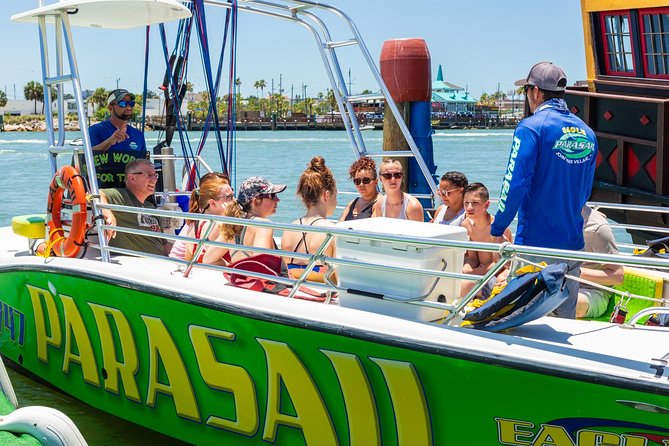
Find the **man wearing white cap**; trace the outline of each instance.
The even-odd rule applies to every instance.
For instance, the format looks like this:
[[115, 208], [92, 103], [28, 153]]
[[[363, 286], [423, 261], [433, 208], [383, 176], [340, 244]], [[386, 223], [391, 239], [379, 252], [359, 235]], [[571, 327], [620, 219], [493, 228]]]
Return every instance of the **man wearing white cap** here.
[[[526, 78], [516, 82], [516, 86], [523, 86], [531, 115], [522, 120], [515, 130], [507, 168], [502, 184], [497, 213], [491, 228], [491, 235], [499, 242], [503, 241], [502, 234], [518, 213], [516, 244], [548, 248], [582, 250], [584, 246], [582, 208], [590, 195], [593, 181], [597, 151], [597, 140], [593, 131], [579, 118], [570, 112], [563, 98], [567, 83], [566, 75], [561, 68], [550, 62], [541, 62], [534, 65]], [[569, 297], [557, 310], [557, 316], [575, 318], [578, 283], [568, 279]], [[568, 274], [579, 276], [580, 262], [568, 262], [569, 266]]]
[[133, 160], [147, 157], [147, 151], [143, 133], [127, 124], [132, 117], [135, 104], [135, 95], [124, 89], [116, 89], [111, 92], [107, 99], [107, 104], [110, 114], [110, 118], [92, 126], [89, 129], [95, 167], [99, 188], [114, 188], [125, 187], [125, 167], [127, 163]]

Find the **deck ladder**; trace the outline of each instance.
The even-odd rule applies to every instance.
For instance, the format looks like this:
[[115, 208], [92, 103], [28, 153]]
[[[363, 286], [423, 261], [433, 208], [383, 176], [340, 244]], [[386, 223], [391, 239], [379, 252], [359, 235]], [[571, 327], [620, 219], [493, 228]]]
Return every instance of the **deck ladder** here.
[[[84, 101], [81, 87], [68, 14], [66, 10], [53, 10], [37, 17], [39, 32], [40, 51], [44, 100], [44, 104], [51, 104], [51, 92], [54, 88], [56, 92], [56, 107], [58, 115], [58, 127], [57, 138], [53, 118], [52, 106], [45, 106], [46, 131], [48, 146], [50, 167], [52, 176], [56, 174], [58, 170], [57, 158], [59, 154], [72, 153], [74, 149], [65, 146], [65, 115], [67, 111], [65, 107], [64, 86], [69, 83], [72, 87], [74, 98], [77, 105], [78, 120], [80, 124], [84, 158], [89, 175], [89, 192], [94, 197], [98, 196], [99, 192], [96, 178], [90, 139], [88, 129], [86, 125], [86, 105]], [[49, 35], [47, 28], [47, 17], [54, 20], [55, 75], [51, 75], [51, 64], [49, 58]], [[96, 225], [101, 247], [107, 246], [104, 231], [101, 225]], [[97, 207], [98, 199], [92, 199], [92, 207], [93, 215], [99, 215]], [[101, 249], [103, 261], [109, 261], [109, 252], [105, 249]], [[65, 72], [63, 60], [65, 55], [67, 58], [69, 73]], [[74, 162], [79, 169], [79, 156], [73, 156]], [[64, 45], [66, 54], [62, 53]]]

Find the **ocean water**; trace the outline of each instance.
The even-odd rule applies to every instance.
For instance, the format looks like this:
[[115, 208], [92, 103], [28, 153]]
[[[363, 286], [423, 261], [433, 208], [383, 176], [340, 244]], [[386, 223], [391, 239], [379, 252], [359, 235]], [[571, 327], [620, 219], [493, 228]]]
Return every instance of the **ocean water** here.
[[[339, 191], [355, 192], [353, 185], [348, 178], [348, 169], [354, 158], [345, 131], [239, 131], [237, 138], [237, 185], [246, 177], [254, 175], [263, 175], [275, 183], [288, 184], [287, 190], [282, 194], [275, 220], [289, 222], [302, 215], [304, 209], [302, 203], [295, 195], [296, 186], [301, 173], [314, 155], [322, 155], [337, 177]], [[45, 133], [9, 133], [0, 133], [0, 190], [4, 191], [4, 197], [0, 212], [0, 225], [4, 226], [10, 224], [12, 216], [45, 212], [48, 186], [51, 179]], [[511, 142], [512, 130], [449, 130], [435, 132], [433, 139], [435, 161], [439, 177], [447, 171], [456, 170], [463, 171], [471, 182], [478, 181], [488, 186], [492, 197], [498, 196]], [[204, 158], [212, 169], [220, 169], [221, 164], [214, 139], [210, 136], [204, 150]], [[382, 131], [368, 131], [363, 133], [369, 151], [378, 151], [382, 144]], [[146, 132], [147, 146], [152, 147], [157, 143], [161, 135], [157, 132]], [[343, 206], [352, 199], [353, 195], [339, 194], [339, 204]], [[60, 155], [59, 165], [69, 162], [70, 155]], [[78, 133], [67, 133], [67, 141], [80, 137]]]

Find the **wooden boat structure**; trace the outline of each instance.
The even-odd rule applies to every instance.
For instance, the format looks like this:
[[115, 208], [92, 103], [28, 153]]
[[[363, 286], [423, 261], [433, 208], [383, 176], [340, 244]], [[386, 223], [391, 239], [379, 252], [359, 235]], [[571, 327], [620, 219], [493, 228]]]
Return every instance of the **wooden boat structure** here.
[[[623, 3], [605, 0], [581, 0], [586, 53], [587, 85], [568, 88], [566, 99], [572, 111], [587, 123], [598, 135], [599, 149], [592, 200], [619, 204], [637, 204], [669, 207], [669, 92], [668, 51], [663, 39], [668, 35], [664, 26], [669, 6], [666, 1], [632, 1]], [[625, 206], [609, 210], [607, 216], [621, 223], [639, 242], [655, 236], [650, 227], [669, 227], [669, 218], [666, 213], [652, 215]]]
[[[341, 223], [334, 227], [305, 227], [145, 208], [140, 212], [168, 220], [185, 218], [272, 228], [327, 233], [326, 241], [315, 254], [291, 254], [314, 263], [323, 262], [337, 269], [338, 282], [310, 283], [305, 274], [297, 280], [244, 271], [245, 275], [288, 285], [286, 296], [232, 286], [230, 278], [241, 271], [108, 247], [103, 234], [108, 227], [97, 220], [98, 237], [90, 236], [83, 258], [35, 256], [35, 241], [44, 237], [44, 222], [38, 218], [15, 219], [15, 227], [0, 228], [0, 272], [1, 306], [0, 354], [16, 367], [101, 410], [165, 434], [194, 444], [377, 445], [582, 445], [611, 444], [632, 446], [669, 444], [669, 327], [638, 324], [652, 314], [668, 314], [669, 260], [660, 256], [609, 255], [467, 241], [464, 229], [382, 218]], [[547, 258], [623, 264], [632, 281], [616, 293], [615, 301], [639, 309], [622, 323], [558, 319], [537, 313], [530, 321], [501, 331], [462, 327], [463, 314], [488, 279], [508, 263], [539, 255]], [[55, 22], [66, 48], [57, 42], [57, 60], [67, 55], [72, 70], [66, 74], [58, 62], [55, 75], [44, 69], [45, 84], [72, 83], [76, 100], [83, 104], [69, 25], [112, 27], [120, 25], [141, 26], [185, 17], [189, 10], [174, 0], [67, 0], [14, 16], [17, 21], [37, 21], [43, 37], [48, 22]], [[331, 6], [308, 1], [280, 2], [257, 1], [240, 3], [239, 10], [273, 16], [298, 23], [314, 33], [326, 59], [346, 41], [332, 42], [318, 12], [327, 11], [342, 19], [354, 36], [346, 45], [358, 45], [371, 60], [358, 31], [345, 13]], [[500, 259], [484, 277], [461, 274], [465, 249], [499, 252]], [[47, 132], [53, 172], [71, 159], [72, 148], [64, 147], [64, 133]], [[355, 154], [367, 153], [358, 126], [342, 113]], [[139, 213], [138, 209], [99, 203], [95, 181], [91, 181], [91, 215], [103, 207], [118, 212]], [[341, 110], [347, 111], [354, 100], [338, 82], [336, 69], [329, 72]], [[372, 62], [371, 67], [402, 132], [407, 136], [396, 107]], [[166, 233], [162, 238], [187, 241], [202, 249], [203, 241]], [[465, 297], [458, 294], [463, 279], [477, 282]], [[88, 132], [82, 138], [87, 165], [92, 166]], [[421, 170], [425, 170], [409, 134], [406, 141]], [[337, 257], [323, 256], [326, 245], [336, 240]], [[663, 212], [667, 209], [636, 205], [634, 211]], [[114, 229], [153, 237], [155, 233], [119, 227]], [[249, 247], [250, 252], [271, 254], [277, 252]], [[317, 302], [304, 286], [320, 293]], [[211, 0], [208, 4], [227, 7], [231, 4]], [[594, 207], [612, 206], [606, 203], [590, 203]]]

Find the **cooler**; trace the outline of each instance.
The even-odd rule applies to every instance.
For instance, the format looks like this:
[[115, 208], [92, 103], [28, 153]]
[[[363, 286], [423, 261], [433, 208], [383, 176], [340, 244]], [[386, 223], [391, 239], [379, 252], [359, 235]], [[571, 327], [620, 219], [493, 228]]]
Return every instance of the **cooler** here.
[[[383, 270], [342, 265], [337, 265], [339, 285], [348, 290], [339, 294], [340, 305], [381, 313], [412, 320], [427, 321], [439, 319], [445, 314], [442, 310], [406, 304], [400, 301], [416, 301], [423, 300], [445, 302], [451, 302], [460, 296], [460, 280]], [[424, 270], [433, 270], [462, 273], [465, 249], [429, 246], [403, 242], [381, 241], [363, 239], [352, 231], [351, 235], [336, 237], [336, 258], [360, 261], [376, 265], [400, 266]], [[464, 228], [389, 218], [370, 218], [337, 223], [338, 228], [392, 235], [402, 235], [447, 240], [468, 241], [467, 232]], [[384, 295], [392, 296], [393, 300], [383, 299]]]

